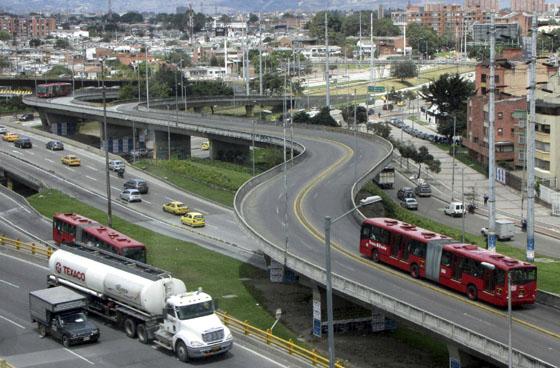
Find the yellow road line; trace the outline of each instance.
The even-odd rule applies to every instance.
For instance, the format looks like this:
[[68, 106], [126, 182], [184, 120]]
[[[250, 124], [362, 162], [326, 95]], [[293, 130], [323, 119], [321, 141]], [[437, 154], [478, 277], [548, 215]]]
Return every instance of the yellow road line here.
[[[415, 283], [419, 286], [431, 290], [471, 305], [498, 316], [506, 318], [506, 313], [486, 305], [466, 299], [461, 294], [428, 284], [427, 282], [415, 279], [400, 271], [375, 263], [347, 250], [335, 241], [331, 241], [331, 246], [337, 251], [343, 255], [368, 267], [400, 278], [409, 282]], [[324, 238], [323, 233], [311, 224], [306, 218], [302, 208], [302, 204], [309, 193], [316, 185], [345, 162], [349, 161], [352, 156], [352, 149], [348, 146], [340, 142], [330, 141], [345, 150], [345, 154], [332, 165], [323, 171], [306, 185], [303, 190], [299, 192], [294, 201], [293, 210], [297, 218], [300, 222], [309, 232], [313, 236], [319, 241], [324, 242]], [[560, 334], [553, 332], [541, 327], [515, 317], [511, 319], [520, 324], [555, 338], [560, 339]]]

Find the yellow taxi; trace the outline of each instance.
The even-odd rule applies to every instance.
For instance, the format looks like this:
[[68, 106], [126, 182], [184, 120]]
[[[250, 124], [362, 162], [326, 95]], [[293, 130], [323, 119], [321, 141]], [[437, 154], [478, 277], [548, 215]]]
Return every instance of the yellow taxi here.
[[178, 201], [173, 201], [171, 202], [165, 203], [163, 206], [163, 211], [171, 213], [177, 215], [183, 215], [189, 212], [189, 208], [183, 203]]
[[209, 150], [209, 142], [207, 141], [203, 142], [201, 144], [201, 150]]
[[67, 155], [63, 156], [61, 160], [64, 165], [73, 166], [80, 166], [81, 164], [81, 160], [75, 155], [69, 154], [71, 155]]
[[204, 227], [205, 225], [205, 217], [201, 213], [195, 212], [189, 212], [187, 213], [181, 217], [181, 223], [193, 227]]
[[2, 136], [2, 138], [3, 140], [9, 142], [15, 142], [18, 138], [19, 140], [19, 134], [10, 132], [7, 133]]

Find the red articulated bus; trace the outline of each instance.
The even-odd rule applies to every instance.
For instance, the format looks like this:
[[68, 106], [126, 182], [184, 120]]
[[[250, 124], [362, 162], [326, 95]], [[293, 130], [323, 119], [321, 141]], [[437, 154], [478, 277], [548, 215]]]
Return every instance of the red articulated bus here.
[[507, 278], [511, 276], [512, 292], [512, 305], [534, 304], [536, 299], [537, 281], [537, 270], [536, 266], [469, 244], [463, 244], [451, 238], [390, 218], [369, 218], [362, 222], [360, 241], [360, 254], [375, 261], [388, 264], [410, 273], [414, 278], [424, 278], [466, 294], [469, 299], [482, 301], [501, 307], [507, 306]]
[[92, 220], [80, 215], [72, 213], [58, 213], [53, 216], [53, 239], [56, 244], [72, 244], [77, 242], [107, 251], [145, 263], [146, 261], [146, 249], [145, 245], [123, 234]]
[[71, 93], [71, 84], [63, 82], [58, 82], [56, 83], [51, 83], [41, 84], [37, 85], [36, 96], [42, 98], [49, 98], [66, 96]]

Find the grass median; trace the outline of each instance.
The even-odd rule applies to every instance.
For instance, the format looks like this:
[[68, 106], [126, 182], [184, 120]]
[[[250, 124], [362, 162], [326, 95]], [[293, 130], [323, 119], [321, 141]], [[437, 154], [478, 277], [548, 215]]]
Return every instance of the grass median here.
[[[174, 276], [184, 281], [188, 290], [195, 290], [200, 286], [220, 302], [220, 308], [229, 313], [237, 319], [250, 321], [253, 325], [264, 329], [268, 328], [273, 324], [275, 319], [261, 305], [258, 295], [250, 285], [250, 281], [256, 279], [267, 279], [266, 272], [237, 260], [200, 247], [195, 244], [159, 234], [114, 216], [113, 221], [113, 228], [128, 235], [145, 244], [148, 249], [148, 263], [171, 272]], [[50, 218], [56, 212], [74, 212], [82, 214], [103, 224], [107, 224], [107, 217], [105, 213], [56, 190], [48, 189], [28, 198], [30, 204], [42, 214]], [[282, 325], [278, 325], [275, 329], [275, 335], [285, 338], [295, 338], [294, 334]]]
[[[435, 232], [443, 234], [455, 239], [461, 239], [461, 230], [441, 224], [431, 219], [427, 218], [401, 207], [397, 204], [381, 189], [372, 183], [368, 183], [359, 194], [360, 198], [372, 195], [378, 195], [382, 197], [385, 211], [385, 216], [401, 220]], [[536, 263], [538, 268], [538, 277], [537, 281], [539, 290], [560, 294], [560, 285], [558, 281], [560, 278], [560, 260], [548, 257], [544, 258], [540, 258], [537, 253]], [[525, 251], [521, 249], [510, 246], [502, 242], [497, 242], [497, 251], [502, 254], [510, 256], [520, 260], [525, 260]], [[484, 248], [486, 243], [485, 238], [481, 236], [475, 236], [471, 234], [465, 234], [465, 241], [479, 246]], [[380, 215], [374, 212], [368, 213], [367, 207], [363, 213], [369, 217], [375, 217]]]

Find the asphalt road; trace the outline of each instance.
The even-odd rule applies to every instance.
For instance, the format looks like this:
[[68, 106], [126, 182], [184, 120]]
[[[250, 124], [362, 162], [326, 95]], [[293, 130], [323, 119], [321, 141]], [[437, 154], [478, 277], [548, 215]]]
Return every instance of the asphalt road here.
[[[285, 237], [288, 233], [288, 250], [297, 256], [322, 266], [324, 258], [322, 232], [324, 215], [337, 216], [349, 208], [350, 185], [355, 181], [351, 147], [356, 143], [352, 136], [315, 130], [294, 129], [296, 140], [307, 147], [309, 154], [302, 162], [290, 169], [289, 175], [288, 228], [282, 226], [284, 203], [282, 175], [273, 178], [251, 191], [243, 205], [244, 216], [255, 229], [280, 247], [284, 247]], [[440, 288], [424, 281], [415, 281], [407, 275], [364, 260], [358, 255], [359, 225], [349, 215], [333, 225], [332, 239], [335, 250], [333, 257], [333, 272], [424, 309], [506, 344], [507, 338], [506, 318], [504, 312], [479, 303], [472, 303], [463, 296]], [[556, 365], [560, 365], [560, 338], [560, 319], [556, 310], [539, 305], [516, 310], [513, 331], [513, 347]], [[376, 164], [380, 158], [382, 148], [364, 139], [358, 139], [358, 165], [356, 171], [358, 175]], [[118, 108], [120, 112], [163, 120], [166, 113], [150, 111], [135, 111], [133, 105], [126, 105]], [[215, 126], [217, 121], [185, 113], [183, 121], [196, 125]], [[227, 128], [250, 131], [250, 122], [242, 119], [227, 120]], [[281, 134], [279, 129], [272, 126], [258, 126], [259, 133]], [[84, 108], [93, 113], [94, 108]]]
[[118, 330], [98, 319], [93, 319], [102, 332], [99, 343], [73, 346], [67, 349], [51, 338], [41, 339], [36, 330], [36, 325], [31, 323], [28, 310], [28, 292], [44, 288], [47, 273], [46, 262], [0, 249], [0, 356], [16, 367], [20, 368], [31, 367], [41, 368], [116, 367], [144, 368], [163, 367], [183, 367], [191, 365], [202, 365], [206, 367], [229, 367], [234, 368], [257, 367], [277, 368], [304, 367], [308, 365], [293, 359], [287, 355], [271, 350], [249, 340], [236, 336], [234, 347], [227, 355], [196, 361], [186, 365], [178, 360], [167, 351], [127, 338], [123, 331]]

